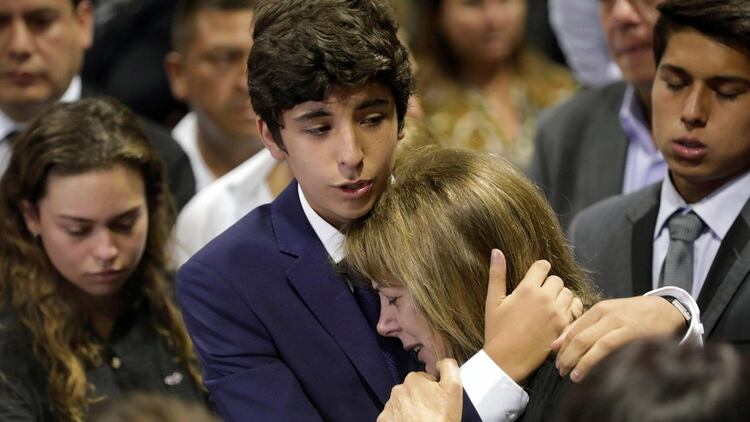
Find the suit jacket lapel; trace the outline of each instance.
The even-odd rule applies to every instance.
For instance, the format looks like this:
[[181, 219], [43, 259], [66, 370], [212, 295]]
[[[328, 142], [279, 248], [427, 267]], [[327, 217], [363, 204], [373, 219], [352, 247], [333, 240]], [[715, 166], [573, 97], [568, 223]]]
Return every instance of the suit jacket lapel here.
[[629, 211], [629, 218], [632, 223], [632, 236], [630, 244], [631, 252], [632, 295], [641, 295], [653, 289], [652, 278], [653, 252], [653, 235], [659, 208], [660, 184], [656, 184], [651, 187], [643, 200], [636, 203]]
[[391, 389], [396, 381], [391, 376], [377, 341], [377, 335], [367, 322], [345, 280], [335, 269], [325, 249], [310, 225], [301, 207], [297, 191], [297, 183], [292, 183], [272, 205], [272, 220], [280, 250], [298, 257], [287, 273], [289, 281], [315, 317], [347, 356], [377, 397], [384, 403], [389, 399]]
[[703, 323], [706, 336], [710, 335], [717, 322], [742, 282], [747, 279], [750, 268], [750, 201], [748, 201], [723, 240], [706, 278], [698, 299], [698, 304], [701, 310], [701, 319]]

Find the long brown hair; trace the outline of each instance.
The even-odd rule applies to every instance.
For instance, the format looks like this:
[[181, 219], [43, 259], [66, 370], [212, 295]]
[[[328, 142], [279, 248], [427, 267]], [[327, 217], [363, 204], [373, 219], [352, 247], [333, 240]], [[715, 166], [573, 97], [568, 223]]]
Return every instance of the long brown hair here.
[[27, 229], [19, 206], [24, 200], [35, 206], [44, 195], [50, 174], [71, 175], [122, 165], [135, 170], [143, 177], [149, 222], [145, 253], [124, 288], [123, 294], [147, 304], [153, 316], [156, 330], [164, 337], [199, 385], [200, 381], [195, 355], [178, 311], [169, 298], [168, 288], [166, 244], [174, 214], [172, 201], [167, 191], [163, 164], [132, 113], [115, 101], [98, 99], [66, 104], [56, 104], [34, 120], [26, 131], [15, 141], [10, 165], [0, 184], [0, 282], [0, 307], [10, 307], [33, 337], [35, 355], [48, 371], [48, 387], [61, 420], [84, 420], [88, 405], [94, 398], [94, 388], [87, 382], [86, 371], [101, 363], [100, 348], [87, 331], [85, 318], [76, 310], [76, 305], [64, 295], [61, 286], [65, 281], [50, 262], [43, 247]]
[[499, 248], [505, 253], [507, 264], [507, 285], [509, 293], [516, 287], [533, 261], [547, 258], [552, 264], [551, 274], [560, 276], [568, 288], [581, 298], [586, 307], [597, 301], [597, 295], [572, 256], [556, 217], [538, 189], [507, 162], [485, 153], [429, 146], [409, 152], [395, 172], [395, 181], [383, 194], [366, 219], [351, 226], [347, 231], [346, 246], [347, 261], [352, 268], [367, 278], [385, 286], [404, 286], [412, 294], [415, 304], [435, 331], [441, 335], [457, 360], [463, 362], [479, 350], [483, 345], [484, 305], [487, 289], [490, 252], [492, 248]]

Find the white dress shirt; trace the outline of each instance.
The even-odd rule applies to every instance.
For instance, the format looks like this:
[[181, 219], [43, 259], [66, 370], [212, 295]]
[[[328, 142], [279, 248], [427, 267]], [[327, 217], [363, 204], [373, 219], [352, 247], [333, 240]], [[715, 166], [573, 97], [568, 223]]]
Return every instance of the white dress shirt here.
[[208, 166], [199, 150], [198, 143], [198, 126], [197, 115], [193, 112], [188, 112], [178, 123], [173, 129], [171, 133], [172, 137], [176, 140], [188, 157], [195, 180], [196, 192], [200, 192], [204, 188], [214, 182], [217, 178]]
[[[529, 397], [527, 393], [496, 365], [484, 351], [480, 351], [462, 365], [460, 369], [462, 385], [483, 422], [498, 421], [513, 421], [522, 414], [528, 403]], [[299, 198], [306, 217], [331, 258], [338, 264], [344, 257], [343, 243], [345, 239], [343, 234], [327, 222], [314, 211], [306, 199], [302, 190], [298, 185]]]
[[199, 192], [187, 203], [178, 216], [173, 235], [172, 256], [176, 265], [181, 265], [210, 241], [258, 206], [271, 202], [274, 199], [266, 179], [277, 162], [265, 148]]

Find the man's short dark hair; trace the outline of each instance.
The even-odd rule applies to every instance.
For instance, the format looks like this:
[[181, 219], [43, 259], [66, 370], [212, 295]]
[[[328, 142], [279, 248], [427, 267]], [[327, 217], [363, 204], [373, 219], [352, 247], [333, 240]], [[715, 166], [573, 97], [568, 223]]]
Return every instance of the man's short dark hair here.
[[407, 52], [396, 36], [398, 26], [389, 4], [384, 0], [268, 0], [258, 4], [255, 15], [254, 42], [248, 62], [248, 85], [254, 111], [264, 120], [277, 143], [283, 145], [280, 133], [282, 113], [303, 102], [324, 100], [334, 86], [355, 87], [370, 83], [379, 83], [389, 88], [394, 98], [400, 131], [403, 127], [403, 121], [414, 83]]
[[750, 1], [746, 0], [666, 0], [657, 7], [661, 14], [654, 29], [654, 47], [655, 63], [659, 63], [666, 49], [670, 36], [675, 32], [687, 29], [693, 29], [721, 43], [733, 48], [738, 49], [750, 55]]
[[[255, 0], [180, 0], [176, 7], [171, 30], [171, 42], [173, 50], [180, 52], [184, 52], [192, 42], [195, 36], [195, 19], [199, 12], [206, 10], [213, 9], [224, 11], [231, 11], [253, 9], [255, 5]], [[248, 22], [248, 29], [249, 29], [251, 22]]]

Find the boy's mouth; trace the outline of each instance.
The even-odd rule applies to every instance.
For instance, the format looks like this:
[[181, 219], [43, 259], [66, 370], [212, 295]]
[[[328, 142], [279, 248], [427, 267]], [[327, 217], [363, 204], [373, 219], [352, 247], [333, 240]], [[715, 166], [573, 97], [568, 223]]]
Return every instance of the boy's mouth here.
[[367, 181], [358, 181], [351, 183], [341, 184], [336, 187], [349, 199], [356, 199], [360, 198], [368, 193], [371, 189], [373, 185], [373, 180]]
[[707, 146], [699, 140], [695, 138], [679, 138], [672, 141], [672, 151], [676, 157], [683, 160], [692, 161], [703, 158], [707, 152]]

